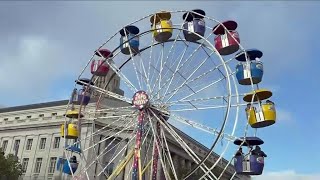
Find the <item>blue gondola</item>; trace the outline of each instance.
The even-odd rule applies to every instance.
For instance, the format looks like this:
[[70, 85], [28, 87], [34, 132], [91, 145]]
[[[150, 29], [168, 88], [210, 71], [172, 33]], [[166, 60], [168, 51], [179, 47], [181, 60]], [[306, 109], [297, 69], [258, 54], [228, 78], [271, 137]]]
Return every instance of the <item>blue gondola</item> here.
[[57, 162], [57, 170], [61, 170], [59, 169], [62, 168], [62, 172], [66, 174], [71, 175], [75, 173], [78, 167], [78, 163], [76, 157], [77, 156], [74, 156], [70, 158], [70, 161], [68, 161], [65, 159], [61, 157], [60, 156]]
[[[251, 85], [251, 77], [252, 79], [252, 83], [255, 84], [260, 83], [262, 79], [263, 75], [263, 64], [260, 60], [263, 54], [260, 50], [254, 49], [250, 49], [252, 50], [246, 50], [246, 52], [242, 52], [237, 54], [236, 56], [236, 60], [240, 61], [238, 65], [236, 67], [236, 76], [240, 85]], [[247, 59], [251, 62], [246, 62], [246, 53], [247, 55]]]
[[[194, 42], [200, 40], [202, 35], [203, 37], [205, 33], [205, 22], [203, 19], [204, 15], [205, 17], [205, 13], [203, 10], [199, 9], [194, 9], [196, 10], [192, 10], [192, 12], [188, 12], [184, 14], [183, 15], [183, 20], [185, 20], [185, 22], [183, 25], [183, 27], [184, 31], [183, 31], [185, 39], [188, 41]], [[196, 14], [197, 13], [199, 14]]]
[[[264, 143], [260, 138], [256, 137], [246, 137], [246, 138], [242, 138], [234, 140], [234, 144], [239, 145], [246, 146], [250, 149], [248, 153], [243, 153], [241, 148], [236, 154], [234, 160], [234, 164], [237, 174], [250, 175], [261, 175], [263, 171], [264, 167], [264, 159], [266, 156], [264, 152], [260, 149], [259, 145], [261, 145]], [[257, 146], [256, 147], [253, 151], [253, 146]], [[243, 140], [245, 139], [245, 141], [242, 145]]]
[[78, 144], [74, 144], [76, 145], [67, 146], [66, 149], [66, 150], [80, 154], [82, 152], [81, 149], [80, 149]]
[[139, 28], [135, 27], [137, 26], [127, 26], [121, 30], [120, 31], [121, 36], [120, 40], [121, 52], [124, 54], [129, 55], [131, 50], [131, 53], [135, 54], [139, 52], [139, 36], [136, 35], [139, 33]]

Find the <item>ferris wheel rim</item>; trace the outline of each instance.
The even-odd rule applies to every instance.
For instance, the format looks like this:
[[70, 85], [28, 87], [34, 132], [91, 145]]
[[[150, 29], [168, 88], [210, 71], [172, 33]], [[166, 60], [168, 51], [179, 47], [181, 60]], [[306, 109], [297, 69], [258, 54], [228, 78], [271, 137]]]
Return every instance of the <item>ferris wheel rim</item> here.
[[[214, 147], [220, 138], [221, 135], [223, 131], [223, 129], [221, 129], [219, 134], [215, 141], [211, 147], [212, 149], [208, 152], [207, 157], [208, 158], [212, 152]], [[119, 67], [120, 70], [126, 63], [128, 63], [131, 59], [132, 61], [132, 57], [130, 56], [127, 61], [120, 66]], [[223, 59], [219, 53], [220, 57], [219, 58], [225, 68], [226, 68], [226, 65]], [[228, 79], [230, 77], [228, 73], [229, 72], [227, 69], [227, 77], [229, 83], [228, 88], [229, 89], [231, 82], [230, 84], [230, 79]], [[215, 49], [213, 45], [206, 39], [204, 40]], [[222, 127], [224, 128], [225, 124], [225, 122], [227, 119], [227, 117], [224, 118], [224, 123]], [[120, 45], [114, 50], [112, 51], [114, 52], [122, 46]], [[228, 101], [230, 101], [230, 98], [231, 90], [229, 90], [229, 97]], [[161, 42], [155, 44], [158, 45], [164, 43], [168, 43], [166, 42]], [[143, 48], [142, 47], [143, 51], [140, 50], [139, 54], [140, 53], [142, 52], [148, 48]], [[175, 28], [173, 29], [184, 30], [181, 28]], [[229, 103], [228, 107], [227, 109], [231, 108], [230, 107], [231, 103]], [[150, 32], [152, 31], [148, 31], [146, 32], [142, 32], [141, 34]], [[174, 41], [177, 39], [170, 39], [170, 41]], [[152, 45], [148, 47], [149, 48], [155, 46], [153, 45]], [[112, 79], [110, 79], [108, 83], [110, 83]], [[183, 41], [187, 41], [184, 39], [180, 40]], [[216, 56], [217, 55], [217, 51], [215, 51]], [[227, 110], [226, 114], [229, 113], [228, 110]], [[135, 35], [137, 36], [141, 35], [139, 34]], [[200, 37], [203, 39], [204, 39], [204, 37]], [[114, 75], [116, 74], [114, 71]], [[200, 162], [200, 165], [198, 167], [202, 164]], [[203, 162], [205, 161], [204, 159]]]

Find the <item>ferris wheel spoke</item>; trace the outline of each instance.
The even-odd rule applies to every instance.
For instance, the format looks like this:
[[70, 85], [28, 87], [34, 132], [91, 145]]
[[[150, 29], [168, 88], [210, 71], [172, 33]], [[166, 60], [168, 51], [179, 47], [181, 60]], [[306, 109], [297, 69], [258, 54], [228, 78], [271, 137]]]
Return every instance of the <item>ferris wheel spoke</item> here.
[[227, 169], [231, 163], [232, 162], [233, 162], [234, 157], [231, 157], [233, 158], [229, 161], [228, 162], [221, 173], [220, 174], [219, 178], [218, 176], [219, 179], [222, 178], [222, 177]]
[[[130, 130], [128, 129], [134, 127], [135, 124], [131, 122], [133, 122], [133, 120], [132, 120], [130, 121], [129, 122], [125, 127], [126, 128], [121, 129], [123, 130], [118, 131], [113, 135], [116, 136], [122, 133], [127, 130]], [[110, 136], [109, 138], [107, 138], [96, 143], [101, 143], [111, 138]], [[90, 146], [82, 151], [85, 151], [83, 152], [87, 151], [93, 147], [94, 146]]]
[[[151, 111], [153, 115], [164, 129], [169, 133], [182, 148], [196, 164], [200, 164], [199, 163], [201, 159], [198, 156], [187, 144], [175, 131], [171, 125], [167, 122], [162, 119], [158, 119], [160, 118], [152, 111]], [[199, 168], [204, 172], [205, 172], [209, 169], [205, 164], [201, 164]], [[209, 173], [212, 174], [212, 175], [214, 179], [217, 179], [215, 175], [211, 172]], [[212, 179], [212, 177], [209, 178]]]
[[[115, 120], [114, 120], [110, 123], [96, 131], [91, 133], [91, 134], [84, 137], [82, 137], [72, 144], [69, 145], [71, 146], [76, 145], [82, 142], [83, 141], [85, 142], [86, 140], [102, 133], [108, 133], [109, 131], [109, 135], [113, 131], [120, 127], [119, 126], [115, 124], [119, 124], [119, 122], [124, 120], [126, 120], [122, 117]], [[133, 120], [130, 121], [125, 123], [124, 125], [129, 126], [134, 126]], [[113, 127], [111, 126], [116, 125]], [[135, 117], [134, 115], [133, 117]]]
[[132, 93], [133, 92], [139, 91], [137, 89], [132, 83], [121, 71], [121, 69], [120, 69], [113, 64], [112, 65], [109, 61], [105, 61], [108, 65], [113, 71], [115, 73], [119, 76], [128, 87], [131, 91], [132, 89]]
[[[95, 146], [96, 146], [102, 143], [107, 140], [112, 139], [114, 139], [111, 141], [114, 141], [116, 136], [114, 134], [113, 136], [114, 132], [110, 137], [109, 135], [113, 132], [108, 133], [110, 134], [106, 134], [106, 135], [108, 138], [99, 141], [92, 146], [90, 148], [83, 151], [84, 152], [88, 151], [89, 154], [89, 150], [91, 150], [95, 151]], [[108, 152], [104, 153], [103, 152], [99, 154], [99, 152], [96, 157], [92, 157], [95, 158], [91, 163], [83, 168], [83, 172], [84, 171], [86, 172], [92, 165], [98, 161], [99, 164], [98, 158], [99, 160], [100, 156], [104, 156], [107, 153], [111, 151], [106, 151]], [[108, 148], [111, 143], [104, 149], [104, 151]], [[114, 131], [117, 129], [113, 128], [112, 130]], [[98, 133], [100, 134], [103, 132]]]
[[[213, 68], [215, 69], [212, 69], [205, 73], [198, 76], [193, 79], [192, 79], [189, 81], [184, 81], [184, 83], [183, 83], [177, 88], [164, 95], [165, 96], [169, 95], [170, 94], [171, 94], [171, 98], [176, 94], [177, 94], [182, 87], [191, 83], [195, 81], [196, 80], [200, 80], [198, 79], [202, 78], [209, 73], [213, 71], [218, 68]], [[223, 77], [209, 84], [208, 83], [208, 82], [203, 81], [205, 82], [202, 82], [206, 84], [206, 86], [202, 88], [201, 89], [196, 91], [192, 90], [192, 93], [189, 95], [185, 97], [186, 99], [187, 98], [204, 90], [205, 90], [210, 87], [226, 79], [226, 76]], [[235, 72], [232, 73], [231, 72], [229, 76], [232, 76]], [[168, 98], [166, 102], [170, 100], [170, 98], [169, 100]], [[184, 98], [182, 99], [183, 101], [184, 99]]]
[[150, 72], [151, 64], [153, 57], [152, 59], [154, 44], [155, 46], [155, 41], [154, 34], [152, 34], [152, 42], [150, 50], [148, 62], [149, 62], [148, 70], [146, 71], [149, 73], [146, 73], [147, 80], [148, 84], [147, 83], [148, 87], [148, 88], [150, 92], [152, 91], [149, 83]]
[[[190, 94], [179, 100], [184, 100], [196, 94], [198, 94], [198, 93], [203, 91], [209, 88], [225, 79], [226, 79], [226, 77], [222, 77], [224, 78], [221, 78], [215, 81], [200, 89], [194, 92], [193, 92]], [[232, 76], [235, 72], [231, 73], [230, 72], [229, 76]]]
[[[218, 105], [216, 106], [206, 107], [202, 107], [184, 108], [184, 109], [182, 108], [178, 109], [170, 110], [170, 112], [182, 112], [187, 111], [202, 110], [217, 109], [224, 109], [228, 107], [230, 107], [227, 105]], [[247, 106], [247, 104], [233, 104], [231, 105], [230, 106], [231, 108], [236, 108], [240, 106]]]
[[[151, 92], [152, 91], [151, 88], [150, 84], [151, 82], [150, 76], [149, 78], [146, 70], [146, 69], [144, 65], [144, 61], [140, 54], [138, 54], [138, 55], [140, 59], [140, 69], [139, 73], [141, 76], [141, 82], [144, 82], [144, 84], [148, 90], [149, 91]], [[143, 89], [143, 86], [140, 88]], [[150, 66], [152, 66], [151, 63]]]
[[[154, 96], [160, 96], [161, 91], [169, 82], [170, 84], [173, 79], [172, 75], [169, 79], [168, 79], [165, 81], [163, 85], [161, 85], [161, 83], [166, 76], [169, 72], [175, 72], [170, 69], [175, 65], [173, 64], [172, 63], [170, 67], [166, 66], [166, 64], [168, 61], [170, 53], [169, 53], [166, 58], [166, 60], [163, 64], [162, 69], [160, 70], [158, 79], [155, 81], [158, 81], [160, 85], [157, 91]], [[177, 65], [176, 68], [178, 68], [179, 67], [181, 62], [182, 62], [184, 55], [185, 57], [185, 53], [186, 53], [189, 46], [187, 44], [186, 46], [180, 56], [181, 56], [181, 59], [180, 57]], [[168, 70], [165, 73], [161, 79], [160, 74], [162, 74], [162, 72], [165, 66]], [[171, 61], [177, 62], [175, 60], [171, 58]], [[156, 97], [151, 97], [154, 98]]]
[[[162, 122], [165, 124], [162, 124], [165, 128], [167, 132], [169, 132], [170, 135], [175, 138], [176, 141], [189, 156], [196, 164], [200, 164], [199, 163], [201, 159], [198, 156], [186, 143], [175, 131], [172, 127], [171, 125], [166, 122]], [[205, 164], [201, 164], [200, 169], [204, 172], [205, 172], [209, 169]], [[210, 174], [214, 177], [207, 177], [210, 179], [217, 179], [213, 173], [211, 171]], [[205, 179], [207, 179], [206, 177]]]
[[[161, 92], [159, 91], [166, 86], [167, 86], [166, 90], [165, 90], [164, 94], [166, 94], [176, 74], [180, 75], [182, 74], [178, 71], [182, 68], [183, 68], [186, 63], [190, 60], [192, 60], [192, 58], [197, 50], [200, 49], [198, 48], [204, 44], [202, 43], [201, 42], [198, 46], [190, 55], [186, 60], [183, 64], [182, 62], [182, 65], [181, 63], [185, 55], [185, 53], [186, 53], [189, 46], [190, 45], [185, 44], [186, 46], [179, 61], [178, 65], [177, 65], [175, 70], [174, 71], [170, 68], [172, 67], [164, 66], [167, 67], [169, 71], [168, 71], [166, 72], [171, 72], [173, 73], [171, 77], [165, 81], [163, 85], [161, 87], [156, 94]], [[159, 80], [162, 82], [163, 79]], [[181, 66], [179, 65], [181, 64]]]
[[[96, 159], [100, 159], [98, 158], [102, 157], [108, 153], [115, 147], [117, 146], [113, 146], [113, 147], [105, 152], [99, 154], [95, 157], [95, 161], [94, 159], [87, 167], [85, 167], [84, 171], [87, 171], [95, 162], [96, 164]], [[114, 155], [112, 156], [114, 159], [110, 160], [108, 164], [104, 167], [103, 167], [102, 171], [99, 172], [98, 176], [100, 176], [105, 170], [105, 168], [109, 167], [107, 166], [111, 164], [115, 158], [116, 157], [123, 151], [127, 148], [125, 145], [115, 157]], [[128, 142], [131, 142], [135, 137], [135, 136], [133, 133], [132, 135]], [[105, 147], [104, 152], [106, 149]]]
[[[189, 84], [194, 82], [200, 79], [205, 77], [216, 70], [224, 64], [220, 64], [213, 68], [198, 76], [192, 79], [185, 84]], [[172, 91], [168, 93], [167, 92], [164, 96], [171, 94], [169, 93], [172, 93]], [[205, 81], [201, 82], [206, 84], [209, 83]], [[225, 79], [225, 75], [224, 77], [220, 80], [224, 80]], [[227, 61], [227, 63], [229, 62], [231, 61]], [[232, 76], [232, 72], [231, 75], [229, 76]]]
[[[104, 151], [100, 152], [96, 158], [96, 159], [100, 158], [100, 157], [110, 153], [110, 151], [112, 151], [116, 146], [116, 149], [112, 155], [111, 154], [111, 159], [110, 159], [108, 164], [104, 165], [106, 166], [102, 168], [102, 169], [98, 175], [99, 176], [103, 173], [104, 173], [107, 167], [113, 162], [115, 162], [116, 159], [121, 157], [124, 156], [124, 152], [128, 147], [129, 146], [125, 146], [120, 150], [118, 151], [118, 150], [120, 146], [118, 145], [126, 141], [126, 139], [122, 139], [122, 140], [113, 146], [114, 147], [109, 148], [112, 144], [112, 142], [110, 142], [108, 146], [106, 147], [105, 147]], [[128, 141], [127, 140], [127, 144], [130, 144], [135, 138], [136, 137], [134, 131], [132, 131], [130, 135], [127, 137], [130, 137]], [[117, 135], [113, 135], [112, 137], [113, 139], [112, 141], [114, 141], [116, 139]], [[101, 142], [98, 142], [95, 144], [99, 144]], [[145, 131], [148, 133], [149, 131], [150, 130]], [[94, 163], [96, 160], [92, 162]], [[92, 165], [91, 163], [90, 167]], [[116, 153], [117, 151], [117, 154], [114, 153]]]
[[[169, 101], [184, 85], [188, 85], [185, 83], [193, 76], [195, 72], [199, 70], [204, 64], [206, 62], [207, 58], [203, 61], [201, 62], [203, 63], [199, 63], [201, 64], [197, 67], [195, 69], [185, 80], [179, 87], [175, 89], [173, 93], [165, 102], [165, 103]], [[187, 87], [189, 88], [194, 92], [190, 86]]]
[[[157, 59], [157, 63], [156, 61], [155, 65], [151, 65], [150, 63], [151, 68], [152, 66], [153, 71], [152, 76], [150, 78], [150, 83], [154, 85], [153, 86], [152, 85], [150, 94], [153, 94], [154, 89], [157, 84], [157, 81], [153, 79], [156, 77], [155, 74], [159, 74], [161, 76], [160, 72], [162, 68], [163, 63], [164, 51], [164, 45], [163, 43], [159, 46], [161, 46], [161, 53], [159, 57]], [[160, 71], [156, 68], [156, 66], [157, 68], [160, 62]]]
[[107, 112], [114, 113], [118, 112], [122, 111], [120, 112], [125, 112], [129, 111], [130, 113], [135, 114], [136, 110], [133, 110], [132, 106], [125, 106], [121, 107], [113, 107], [101, 108], [94, 110], [89, 110], [84, 113], [91, 115], [89, 114], [94, 114], [98, 113]]
[[[146, 88], [149, 90], [147, 91], [151, 91], [150, 83], [148, 78], [147, 71], [144, 65], [144, 61], [142, 59], [140, 62], [140, 67], [141, 67], [144, 74], [145, 80], [145, 82]], [[152, 52], [153, 45], [151, 46], [151, 50]], [[150, 62], [151, 60], [151, 56], [149, 60]]]
[[[171, 113], [173, 114], [169, 114], [174, 118], [171, 119], [181, 123], [188, 125], [192, 127], [203, 131], [214, 135], [218, 137], [220, 132], [216, 129], [209, 127], [195, 121], [188, 119], [185, 118], [178, 115]], [[236, 139], [238, 138], [234, 136], [226, 133], [223, 133], [221, 136], [222, 138], [232, 142]]]
[[[176, 105], [176, 103], [182, 103], [195, 102], [199, 102], [211, 100], [218, 100], [226, 98], [228, 98], [228, 96], [212, 96], [214, 97], [198, 98], [192, 99], [188, 99], [180, 100], [170, 101], [167, 103], [165, 104], [168, 106]], [[246, 95], [244, 94], [237, 94], [239, 95], [234, 94], [230, 96], [233, 97], [238, 97]]]
[[[168, 156], [167, 158], [169, 162], [168, 162], [170, 167], [175, 179], [178, 180], [177, 174], [175, 169], [174, 166], [171, 155], [169, 146], [167, 142], [165, 133], [164, 132], [163, 128], [161, 128], [161, 136], [164, 141], [164, 145], [165, 145], [164, 147], [166, 148]], [[166, 152], [165, 150], [164, 152]]]
[[[203, 50], [212, 61], [211, 61], [216, 67], [218, 67], [218, 68], [217, 69], [224, 78], [225, 76], [225, 75], [220, 69], [219, 70], [220, 65], [223, 66], [223, 65], [224, 64], [228, 65], [227, 64], [227, 62], [225, 61], [223, 62], [225, 63], [221, 64], [220, 63], [219, 68], [218, 65], [217, 65], [211, 57], [211, 56], [203, 46], [202, 48]], [[231, 60], [233, 59], [232, 57]]]
[[112, 97], [121, 101], [128, 102], [126, 103], [131, 103], [132, 99], [115, 93], [104, 89], [94, 85], [91, 85], [85, 82], [78, 80], [75, 81], [78, 82], [79, 82], [85, 85], [90, 86], [90, 88], [94, 89], [96, 91], [106, 95]]
[[[133, 152], [134, 149], [132, 149], [127, 155], [124, 159], [124, 161], [119, 163], [115, 170], [114, 171], [109, 177], [109, 179], [114, 179], [126, 166], [129, 162], [129, 159], [132, 159], [134, 152], [133, 154], [134, 150]], [[148, 130], [144, 131], [144, 135], [143, 133], [144, 138], [142, 142], [142, 144], [143, 146], [146, 142], [148, 136], [146, 135], [148, 135], [150, 131], [150, 127], [148, 127], [148, 124], [145, 124], [144, 126], [144, 130], [147, 126], [148, 128]], [[130, 175], [133, 167], [133, 164], [130, 166], [129, 166], [130, 168], [128, 176]], [[135, 136], [126, 144], [130, 144], [131, 141], [136, 138], [136, 134]], [[136, 133], [133, 130], [132, 134]], [[129, 146], [126, 146], [126, 148], [127, 150]], [[133, 161], [131, 162], [133, 163]]]
[[[158, 79], [161, 79], [161, 76], [164, 64], [163, 66], [164, 62], [163, 64], [163, 56], [164, 52], [162, 52], [162, 56], [161, 60], [160, 64], [161, 62], [160, 66], [160, 70]], [[161, 81], [158, 82], [158, 87], [160, 88], [161, 86]], [[153, 88], [152, 89], [152, 93], [154, 90], [155, 86]], [[158, 81], [155, 81], [154, 85], [155, 85], [157, 84], [156, 82]], [[160, 96], [159, 93], [158, 96]], [[163, 44], [162, 46], [164, 46]], [[163, 48], [162, 50], [164, 50]]]
[[[203, 43], [202, 41], [189, 56], [184, 63], [182, 63], [180, 67], [178, 65], [175, 71], [173, 73], [172, 78], [171, 76], [170, 82], [167, 86], [166, 91], [165, 90], [164, 94], [167, 94], [167, 92], [171, 85], [172, 81], [171, 79], [173, 79], [174, 78], [176, 74], [178, 74], [182, 77], [183, 77], [179, 71], [180, 70], [190, 61], [188, 60], [192, 60], [197, 51], [203, 46], [204, 40]], [[211, 33], [210, 33], [209, 37], [213, 34]]]
[[[121, 149], [117, 154], [114, 153], [116, 153], [118, 148], [120, 147], [118, 145], [117, 148], [111, 157], [112, 157], [109, 161], [109, 163], [105, 165], [105, 166], [100, 172], [97, 176], [99, 176], [103, 173], [105, 172], [105, 171], [111, 163], [115, 161], [120, 155], [123, 156], [125, 151], [127, 148], [127, 146], [125, 146], [122, 148]], [[135, 136], [133, 132], [131, 135], [130, 141], [129, 139], [128, 143], [131, 143], [129, 142], [133, 141], [136, 136]], [[104, 155], [108, 153], [110, 151], [115, 147], [117, 146], [113, 146], [109, 151], [104, 153]]]
[[[142, 82], [140, 82], [139, 74], [142, 76], [142, 74], [139, 70], [139, 73], [138, 72], [136, 65], [134, 61], [134, 59], [131, 53], [131, 48], [128, 49], [130, 49], [130, 53], [131, 59], [133, 65], [137, 80], [138, 84], [140, 89], [142, 89], [142, 84], [141, 86]], [[141, 60], [141, 56], [139, 56], [140, 58]]]
[[[110, 147], [114, 142], [116, 139], [116, 137], [114, 137], [110, 143], [105, 147], [103, 151], [98, 153], [94, 161], [92, 162], [98, 163], [96, 162], [97, 160], [100, 167], [102, 169], [98, 175], [99, 176], [103, 173], [105, 176], [105, 171], [108, 166], [119, 156], [123, 156], [124, 153], [123, 153], [126, 148], [127, 150], [127, 147], [125, 146], [116, 154], [121, 144], [127, 140], [123, 139], [121, 140], [112, 147]], [[114, 157], [105, 165], [104, 166], [106, 167], [103, 167], [102, 163], [98, 160], [108, 154], [112, 154], [111, 157]], [[134, 136], [133, 132], [130, 137], [132, 137], [133, 135], [133, 138], [129, 140], [128, 142], [130, 142], [130, 140], [133, 140], [134, 137]], [[111, 151], [113, 151], [114, 150], [113, 154]], [[116, 150], [115, 148], [116, 146]]]
[[[135, 57], [134, 53], [132, 51], [130, 43], [128, 43], [129, 45], [129, 49], [128, 47], [129, 51], [131, 60], [135, 71], [138, 84], [140, 89], [142, 89], [142, 87], [138, 73], [138, 71], [134, 61], [135, 61], [134, 57]], [[123, 28], [123, 31], [126, 37], [128, 35], [126, 30], [127, 29]], [[140, 74], [142, 75], [140, 71], [139, 70], [139, 74]], [[139, 56], [140, 58], [141, 61], [141, 56]]]
[[[158, 149], [154, 151], [153, 155], [152, 155], [155, 160], [153, 161], [157, 163], [157, 159], [159, 159], [163, 169], [164, 173], [166, 179], [171, 179], [168, 176], [168, 170], [167, 172], [166, 167], [163, 161], [164, 159], [161, 152], [163, 151], [162, 146], [160, 146], [160, 144], [158, 134], [154, 128], [153, 125], [152, 120], [150, 116], [150, 114], [148, 117], [150, 125], [154, 139], [154, 149]], [[152, 171], [150, 172], [156, 172], [157, 170], [158, 169], [153, 169], [154, 166], [157, 167], [154, 163], [152, 166]], [[153, 173], [152, 176], [154, 175]], [[158, 157], [160, 158], [157, 158]]]
[[[165, 59], [164, 64], [163, 61], [163, 57], [161, 60], [161, 66], [160, 70], [159, 75], [155, 82], [159, 81], [158, 82], [158, 89], [161, 89], [162, 76], [161, 78], [163, 68], [166, 64], [167, 62], [171, 62], [169, 66], [170, 66], [170, 68], [173, 66], [174, 62], [172, 58], [170, 59], [172, 60], [168, 61], [169, 60], [169, 56], [171, 53], [173, 49], [174, 51], [172, 52], [175, 52], [177, 40], [178, 40], [178, 36], [179, 38], [182, 31], [183, 25], [183, 23], [180, 27], [178, 34], [177, 33], [176, 37], [173, 42], [169, 50], [166, 58]], [[179, 61], [178, 67], [179, 65], [181, 61]], [[159, 94], [157, 93], [155, 94], [159, 96]], [[154, 85], [153, 89], [155, 87]], [[186, 48], [188, 47], [187, 45]], [[163, 56], [163, 51], [162, 54]], [[164, 50], [163, 48], [162, 50]]]

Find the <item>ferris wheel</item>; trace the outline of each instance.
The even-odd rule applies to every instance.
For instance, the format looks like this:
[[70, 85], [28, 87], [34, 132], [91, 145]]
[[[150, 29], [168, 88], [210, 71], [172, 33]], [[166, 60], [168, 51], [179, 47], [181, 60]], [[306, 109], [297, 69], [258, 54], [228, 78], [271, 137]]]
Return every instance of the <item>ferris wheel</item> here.
[[[263, 74], [262, 51], [255, 49], [246, 49], [241, 45], [236, 22], [231, 20], [222, 22], [207, 16], [203, 10], [198, 9], [190, 11], [161, 11], [144, 17], [125, 26], [113, 35], [95, 51], [76, 81], [65, 116], [65, 121], [61, 128], [61, 134], [65, 141], [64, 152], [57, 164], [57, 168], [65, 175], [77, 179], [131, 179], [135, 180], [152, 179], [225, 179], [227, 171], [231, 171], [230, 180], [239, 175], [261, 175], [263, 170], [265, 154], [260, 147], [264, 142], [257, 135], [257, 129], [266, 127], [275, 123], [276, 119], [275, 105], [270, 99], [272, 92], [266, 89], [260, 89], [258, 85], [262, 80]], [[183, 164], [176, 163], [178, 156], [183, 157]], [[243, 146], [248, 149], [244, 153]], [[88, 71], [93, 77], [88, 77]]]

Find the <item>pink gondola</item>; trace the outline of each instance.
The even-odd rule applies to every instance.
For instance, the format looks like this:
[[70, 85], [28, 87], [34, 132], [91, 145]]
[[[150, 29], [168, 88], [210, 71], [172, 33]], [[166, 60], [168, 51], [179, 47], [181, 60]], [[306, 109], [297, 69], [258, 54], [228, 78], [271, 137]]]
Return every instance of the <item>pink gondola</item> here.
[[[234, 21], [226, 21], [222, 23], [224, 25], [222, 26], [221, 24], [219, 24], [213, 28], [213, 32], [216, 36], [214, 42], [215, 40], [215, 47], [221, 55], [229, 55], [239, 50], [239, 46], [240, 40], [239, 35], [237, 31], [235, 31], [237, 27], [237, 23]], [[224, 26], [225, 26], [225, 28], [223, 27]]]

